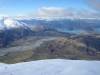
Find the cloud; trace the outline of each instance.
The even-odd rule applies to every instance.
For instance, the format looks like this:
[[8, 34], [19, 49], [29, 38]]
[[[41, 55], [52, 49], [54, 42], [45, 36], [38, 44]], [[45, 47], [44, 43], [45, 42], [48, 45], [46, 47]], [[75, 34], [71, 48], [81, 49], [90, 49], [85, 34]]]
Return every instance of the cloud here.
[[[17, 19], [28, 19], [35, 18], [48, 19], [53, 19], [66, 18], [100, 18], [100, 13], [95, 11], [86, 9], [80, 10], [76, 10], [73, 8], [67, 8], [53, 7], [42, 7], [38, 9], [34, 12], [33, 12], [30, 14], [23, 16], [24, 15], [20, 16], [22, 15], [19, 16], [18, 14]], [[8, 15], [2, 14], [0, 16], [6, 16]]]
[[4, 14], [0, 14], [0, 20], [4, 17], [8, 17], [8, 15]]
[[49, 19], [56, 18], [100, 18], [100, 14], [98, 12], [87, 10], [86, 9], [79, 11], [81, 10], [76, 10], [72, 8], [67, 8], [69, 9], [64, 8], [54, 7], [42, 7], [40, 8], [35, 12], [30, 15], [31, 16], [37, 18], [45, 18]]
[[81, 18], [100, 18], [100, 13], [94, 11], [86, 10], [81, 10], [83, 11], [78, 11], [76, 15], [76, 17]]
[[38, 11], [33, 14], [34, 17], [47, 18], [64, 18], [69, 16], [72, 17], [73, 15], [73, 13], [69, 10], [63, 8], [51, 7], [44, 7], [40, 8], [37, 10]]

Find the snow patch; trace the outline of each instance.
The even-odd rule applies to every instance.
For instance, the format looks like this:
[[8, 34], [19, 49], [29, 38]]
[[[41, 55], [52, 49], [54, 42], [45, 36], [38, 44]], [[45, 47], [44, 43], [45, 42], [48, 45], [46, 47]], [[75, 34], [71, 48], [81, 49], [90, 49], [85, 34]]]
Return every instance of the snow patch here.
[[8, 65], [6, 64], [0, 64], [0, 75], [100, 75], [100, 61], [87, 61], [73, 60], [69, 60], [57, 59], [53, 59], [51, 60], [43, 60], [37, 61], [27, 62], [15, 64]]

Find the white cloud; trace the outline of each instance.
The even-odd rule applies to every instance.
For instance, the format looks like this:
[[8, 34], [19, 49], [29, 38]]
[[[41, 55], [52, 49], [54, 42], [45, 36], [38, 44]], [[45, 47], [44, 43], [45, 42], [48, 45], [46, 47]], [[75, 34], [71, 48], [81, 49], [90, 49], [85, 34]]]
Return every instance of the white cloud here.
[[0, 14], [0, 20], [4, 17], [8, 17], [8, 15], [4, 14]]
[[52, 7], [42, 7], [37, 10], [37, 11], [30, 15], [31, 16], [37, 18], [48, 18], [46, 19], [50, 18], [48, 19], [57, 18], [100, 18], [100, 14], [98, 12], [87, 10], [80, 10], [82, 11], [75, 10], [71, 8], [67, 9], [66, 8]]
[[63, 8], [51, 7], [44, 7], [40, 8], [37, 10], [38, 11], [33, 14], [34, 17], [43, 18], [66, 18], [64, 17], [68, 18], [66, 17], [72, 17], [73, 15], [73, 13], [69, 10]]
[[[38, 9], [34, 12], [28, 15], [22, 16], [24, 15], [16, 15], [17, 17], [15, 18], [20, 19], [29, 19], [34, 18], [47, 19], [53, 19], [66, 18], [100, 18], [100, 13], [97, 12], [92, 10], [91, 11], [87, 9], [80, 10], [76, 10], [72, 8], [67, 8], [69, 9], [57, 7], [42, 7]], [[5, 16], [6, 16], [8, 15], [2, 14], [1, 13], [0, 17]]]

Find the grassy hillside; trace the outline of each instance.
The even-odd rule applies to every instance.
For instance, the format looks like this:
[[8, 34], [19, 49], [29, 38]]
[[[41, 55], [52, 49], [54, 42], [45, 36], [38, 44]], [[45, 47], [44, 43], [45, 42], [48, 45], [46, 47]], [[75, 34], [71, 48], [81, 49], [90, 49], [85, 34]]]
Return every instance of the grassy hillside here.
[[[87, 36], [83, 35], [85, 36], [79, 36], [69, 37], [71, 38], [67, 37], [55, 37], [52, 39], [51, 39], [52, 37], [34, 38], [24, 39], [26, 40], [22, 41], [21, 40], [13, 42], [13, 43], [11, 48], [8, 48], [1, 51], [5, 51], [0, 53], [4, 53], [4, 55], [0, 56], [0, 60], [1, 62], [10, 63], [14, 63], [26, 61], [38, 60], [43, 59], [52, 59], [57, 58], [68, 59], [72, 59], [79, 60], [77, 59], [86, 60], [100, 60], [100, 53], [98, 45], [99, 46], [99, 37], [91, 36], [87, 38]], [[96, 42], [93, 41], [97, 40], [96, 41]], [[21, 46], [22, 48], [19, 47]], [[98, 44], [96, 44], [97, 42]], [[94, 47], [93, 45], [94, 43]]]

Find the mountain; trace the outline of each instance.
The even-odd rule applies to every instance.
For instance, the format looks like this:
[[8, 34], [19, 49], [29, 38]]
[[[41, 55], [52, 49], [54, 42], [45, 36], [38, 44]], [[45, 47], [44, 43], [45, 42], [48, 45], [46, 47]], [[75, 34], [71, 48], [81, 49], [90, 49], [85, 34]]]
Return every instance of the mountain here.
[[44, 36], [58, 35], [58, 33], [66, 35], [69, 34], [67, 35], [72, 34], [85, 34], [98, 33], [99, 35], [100, 29], [100, 23], [99, 19], [59, 19], [49, 20], [33, 19], [16, 19], [8, 17], [9, 18], [3, 18], [0, 22], [0, 41], [1, 39], [0, 47], [5, 47], [13, 41], [17, 39], [24, 38], [28, 36], [36, 36], [36, 35], [40, 36], [43, 35], [41, 36], [46, 35]]
[[52, 35], [54, 36], [34, 36], [28, 37], [24, 39], [23, 38], [13, 42], [8, 46], [10, 47], [5, 48], [1, 48], [0, 51], [0, 60], [1, 62], [10, 63], [16, 63], [26, 61], [38, 60], [49, 59], [58, 59], [60, 58], [64, 59], [81, 60], [100, 60], [100, 52], [99, 48], [100, 44], [100, 39], [99, 35], [97, 36], [98, 35], [93, 36], [92, 34], [92, 36], [82, 35], [78, 36], [80, 35], [60, 36], [56, 36]]
[[72, 32], [77, 34], [77, 33], [82, 32], [86, 33], [84, 32], [98, 32], [99, 34], [100, 23], [99, 19], [65, 19], [51, 20], [40, 20], [32, 19], [30, 20], [20, 20], [21, 23], [21, 21], [29, 25], [42, 25], [48, 28], [55, 29], [59, 31], [65, 32], [69, 32], [72, 33]]
[[100, 26], [100, 20], [98, 19], [58, 19], [50, 20], [36, 19], [18, 19], [8, 18], [4, 18], [0, 23], [2, 22], [3, 23], [2, 26], [5, 26], [7, 28], [11, 28], [22, 27], [26, 27], [27, 29], [27, 27], [33, 30], [43, 29], [47, 28], [45, 29], [55, 29], [59, 31], [65, 32], [69, 32], [72, 33], [72, 32], [74, 33], [85, 32], [83, 33], [88, 32], [98, 32], [99, 34]]
[[56, 59], [51, 59], [53, 60], [47, 59], [49, 60], [42, 60], [36, 61], [26, 62], [14, 64], [4, 64], [0, 63], [0, 75], [34, 75], [32, 74], [37, 75], [100, 75], [100, 70], [99, 72], [100, 68], [100, 61], [88, 61], [72, 60]]
[[20, 19], [22, 20], [5, 18], [4, 19], [0, 21], [0, 23], [3, 27], [0, 31], [0, 60], [1, 62], [10, 63], [15, 63], [25, 61], [29, 61], [41, 59], [52, 59], [56, 58], [71, 59], [97, 60], [100, 60], [100, 50], [99, 48], [100, 44], [100, 40], [99, 27], [100, 27], [99, 23], [100, 21], [97, 19], [67, 19], [49, 20], [30, 19]]
[[[98, 38], [91, 36], [89, 37], [85, 35], [86, 36], [80, 37], [82, 36], [77, 36], [77, 38], [75, 37], [68, 38], [64, 37], [60, 37], [56, 39], [51, 41], [47, 41], [41, 44], [39, 48], [38, 46], [37, 48], [33, 50], [34, 53], [32, 57], [34, 59], [41, 59], [45, 58], [43, 59], [47, 58], [45, 59], [52, 58], [56, 58], [71, 59], [86, 59], [93, 60], [93, 59], [97, 60], [98, 59], [99, 61], [100, 57], [100, 49], [99, 51], [100, 40], [99, 42], [100, 38]], [[35, 57], [37, 58], [34, 58]]]

